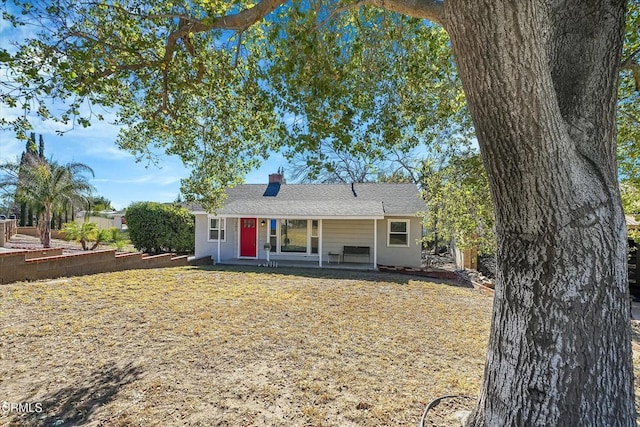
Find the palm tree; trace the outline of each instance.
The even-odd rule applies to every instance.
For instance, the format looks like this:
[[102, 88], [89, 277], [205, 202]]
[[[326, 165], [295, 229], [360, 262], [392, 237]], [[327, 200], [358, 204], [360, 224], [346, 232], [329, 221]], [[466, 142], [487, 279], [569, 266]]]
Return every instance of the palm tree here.
[[8, 161], [0, 163], [0, 197], [5, 198], [12, 199], [15, 195], [19, 175], [20, 165], [18, 162], [12, 162]]
[[51, 220], [53, 212], [61, 208], [66, 204], [86, 203], [87, 198], [94, 189], [85, 174], [89, 173], [93, 177], [93, 170], [87, 165], [80, 163], [69, 163], [65, 165], [61, 165], [53, 161], [48, 162], [42, 159], [34, 166], [24, 170], [19, 179], [17, 198], [22, 201], [40, 207], [41, 213], [37, 223], [40, 231], [40, 238], [44, 248], [50, 248]]

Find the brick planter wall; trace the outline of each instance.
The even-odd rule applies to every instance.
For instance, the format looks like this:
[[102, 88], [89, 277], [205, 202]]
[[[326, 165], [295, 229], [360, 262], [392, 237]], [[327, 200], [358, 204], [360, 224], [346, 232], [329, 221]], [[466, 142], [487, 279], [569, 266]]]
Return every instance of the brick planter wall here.
[[0, 220], [0, 246], [4, 246], [6, 242], [10, 240], [17, 232], [17, 222], [14, 218], [9, 220]]
[[[49, 249], [45, 250], [5, 252], [0, 253], [0, 285], [17, 281], [34, 280], [83, 275], [124, 270], [172, 267], [189, 265], [188, 257], [171, 254], [165, 254], [152, 256], [140, 253], [124, 254], [116, 254], [116, 250], [105, 250], [79, 253], [75, 254], [63, 254], [61, 249]], [[208, 261], [194, 260], [193, 264], [205, 263]], [[210, 258], [207, 264], [211, 264]]]
[[[17, 227], [17, 234], [20, 234], [35, 237], [39, 237], [38, 231], [36, 227]], [[64, 233], [63, 233], [58, 230], [51, 230], [51, 238], [54, 239], [64, 239]]]

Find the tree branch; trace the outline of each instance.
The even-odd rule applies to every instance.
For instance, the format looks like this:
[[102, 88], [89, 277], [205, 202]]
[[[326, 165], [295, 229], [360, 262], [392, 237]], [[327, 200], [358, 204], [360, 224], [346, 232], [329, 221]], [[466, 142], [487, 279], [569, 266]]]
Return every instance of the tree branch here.
[[278, 7], [285, 3], [288, 0], [263, 0], [254, 6], [248, 9], [243, 10], [235, 14], [221, 17], [207, 18], [194, 24], [192, 31], [196, 32], [207, 31], [216, 28], [242, 31], [259, 21]]
[[122, 12], [146, 19], [159, 18], [174, 18], [179, 17], [178, 29], [170, 33], [167, 38], [164, 55], [160, 61], [144, 62], [135, 64], [119, 65], [110, 70], [106, 69], [96, 75], [100, 77], [105, 77], [111, 75], [117, 70], [127, 70], [132, 71], [158, 65], [160, 63], [168, 64], [172, 60], [179, 40], [183, 39], [186, 47], [191, 54], [195, 53], [190, 37], [194, 33], [206, 32], [216, 28], [232, 30], [243, 31], [263, 18], [288, 0], [262, 0], [253, 7], [241, 11], [235, 14], [199, 20], [182, 14], [170, 15], [144, 15], [118, 7]]
[[640, 92], [640, 63], [634, 59], [640, 53], [640, 49], [638, 49], [628, 56], [621, 64], [621, 69], [630, 70], [634, 79], [635, 85], [636, 92]]
[[[159, 61], [143, 62], [136, 64], [117, 65], [111, 70], [106, 69], [95, 76], [104, 77], [111, 75], [117, 70], [121, 71], [126, 70], [132, 71], [156, 65], [160, 63], [169, 64], [172, 60], [179, 40], [183, 40], [188, 51], [193, 55], [195, 51], [190, 38], [191, 34], [205, 32], [215, 29], [235, 30], [241, 32], [262, 19], [274, 10], [286, 2], [288, 0], [262, 0], [254, 6], [229, 15], [199, 19], [179, 14], [165, 16], [174, 18], [179, 17], [178, 28], [169, 34], [166, 41], [164, 56]], [[444, 0], [363, 0], [336, 8], [331, 13], [329, 17], [316, 25], [315, 29], [322, 27], [327, 21], [333, 18], [338, 14], [353, 8], [368, 5], [381, 8], [413, 17], [426, 19], [442, 25], [444, 21]], [[144, 16], [138, 12], [118, 8], [123, 12], [150, 20], [151, 16]], [[154, 15], [155, 19], [162, 16]]]
[[624, 68], [631, 70], [634, 79], [636, 92], [640, 92], [640, 65], [636, 62], [634, 62]]
[[330, 15], [326, 18], [314, 26], [311, 31], [316, 31], [324, 26], [328, 22], [334, 18], [339, 14], [355, 8], [359, 8], [361, 6], [367, 4], [366, 0], [338, 7], [331, 11]]
[[635, 56], [639, 54], [640, 52], [640, 47], [633, 52], [626, 58], [622, 61], [621, 66], [621, 68], [625, 68], [631, 63], [635, 61]]
[[445, 22], [444, 5], [444, 0], [364, 0], [365, 4], [377, 7], [416, 18], [426, 19], [443, 26]]
[[234, 68], [237, 68], [239, 58], [242, 45], [242, 39], [243, 31], [240, 31], [238, 35], [238, 39], [236, 48], [236, 52], [234, 62]]
[[168, 63], [172, 60], [175, 49], [178, 40], [189, 36], [189, 34], [209, 31], [215, 28], [228, 29], [243, 31], [263, 18], [279, 6], [286, 2], [286, 0], [264, 0], [254, 6], [241, 11], [236, 14], [202, 20], [194, 20], [190, 18], [185, 18], [181, 19], [178, 29], [170, 34], [167, 39], [166, 48], [163, 62]]

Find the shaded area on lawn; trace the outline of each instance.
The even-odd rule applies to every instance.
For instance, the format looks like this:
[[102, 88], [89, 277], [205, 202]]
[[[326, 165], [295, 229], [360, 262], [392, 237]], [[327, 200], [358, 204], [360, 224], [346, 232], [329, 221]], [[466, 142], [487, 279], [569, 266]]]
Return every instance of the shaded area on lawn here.
[[63, 427], [80, 425], [90, 420], [98, 408], [108, 404], [115, 399], [122, 387], [139, 379], [142, 373], [142, 369], [130, 363], [123, 367], [119, 367], [112, 363], [86, 375], [72, 386], [67, 386], [46, 395], [38, 400], [42, 405], [42, 413], [34, 412], [19, 420], [14, 420], [15, 425], [39, 425]]
[[456, 287], [473, 289], [473, 286], [460, 279], [456, 281], [439, 279], [417, 275], [377, 271], [340, 270], [327, 268], [304, 268], [282, 267], [278, 268], [228, 265], [196, 266], [190, 268], [198, 270], [241, 273], [246, 272], [251, 273], [280, 275], [290, 277], [301, 277], [313, 279], [328, 279], [353, 280], [371, 282], [384, 282], [405, 285], [414, 282], [432, 283]]

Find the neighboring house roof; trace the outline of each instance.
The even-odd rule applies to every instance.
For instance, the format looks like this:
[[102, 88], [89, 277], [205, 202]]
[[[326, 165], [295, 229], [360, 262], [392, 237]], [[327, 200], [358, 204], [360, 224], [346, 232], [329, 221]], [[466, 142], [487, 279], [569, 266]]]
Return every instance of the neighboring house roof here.
[[[281, 216], [295, 217], [364, 217], [381, 218], [386, 215], [397, 216], [412, 216], [426, 209], [415, 184], [361, 183], [352, 185], [348, 184], [282, 184], [276, 192], [272, 187], [267, 192], [268, 184], [250, 184], [240, 185], [226, 190], [227, 197], [222, 208], [217, 210], [216, 214], [222, 216], [255, 216], [270, 217]], [[194, 204], [189, 206], [190, 210], [195, 213], [207, 213], [200, 205]]]

